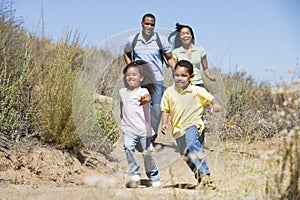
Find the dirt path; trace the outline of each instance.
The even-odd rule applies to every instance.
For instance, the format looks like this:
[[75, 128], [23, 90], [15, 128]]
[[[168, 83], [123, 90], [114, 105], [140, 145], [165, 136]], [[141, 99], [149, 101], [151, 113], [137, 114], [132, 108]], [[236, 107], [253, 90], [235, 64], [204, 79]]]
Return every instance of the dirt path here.
[[[163, 138], [159, 137], [158, 142], [160, 142], [165, 146], [157, 154], [157, 161], [161, 170], [161, 181], [162, 187], [158, 188], [147, 187], [143, 187], [132, 189], [125, 188], [125, 179], [127, 166], [121, 142], [111, 155], [118, 161], [107, 161], [104, 156], [98, 158], [100, 161], [95, 169], [84, 165], [83, 165], [71, 155], [53, 149], [45, 148], [33, 148], [30, 153], [27, 153], [14, 158], [3, 155], [0, 158], [0, 199], [102, 199], [215, 199], [244, 199], [244, 197], [252, 197], [256, 199], [263, 199], [266, 179], [266, 174], [264, 171], [267, 165], [265, 161], [260, 158], [261, 152], [279, 147], [280, 142], [276, 142], [259, 143], [248, 145], [233, 143], [208, 144], [211, 150], [205, 149], [208, 155], [207, 159], [211, 172], [211, 177], [217, 189], [206, 188], [194, 189], [196, 182], [193, 174], [175, 150], [170, 138]], [[142, 172], [141, 177], [144, 182], [146, 181], [146, 175]]]

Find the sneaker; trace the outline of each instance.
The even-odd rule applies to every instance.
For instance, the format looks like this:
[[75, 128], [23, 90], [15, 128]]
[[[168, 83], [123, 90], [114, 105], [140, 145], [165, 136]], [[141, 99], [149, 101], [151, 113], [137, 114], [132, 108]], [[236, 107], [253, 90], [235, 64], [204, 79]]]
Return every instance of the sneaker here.
[[135, 175], [131, 176], [129, 181], [126, 182], [126, 188], [137, 188], [139, 184], [140, 178], [140, 176], [138, 175]]
[[152, 187], [156, 187], [156, 188], [161, 186], [160, 181], [155, 181], [153, 182], [152, 183]]
[[209, 188], [214, 190], [215, 188], [216, 190], [216, 186], [214, 185], [212, 180], [211, 180], [209, 175], [202, 175], [202, 176], [198, 178], [198, 184], [197, 188]]
[[147, 148], [148, 152], [154, 152], [154, 148], [152, 143], [151, 143], [148, 148], [148, 150]]
[[140, 181], [140, 176], [138, 175], [135, 175], [131, 176], [131, 181], [138, 181], [136, 182]]

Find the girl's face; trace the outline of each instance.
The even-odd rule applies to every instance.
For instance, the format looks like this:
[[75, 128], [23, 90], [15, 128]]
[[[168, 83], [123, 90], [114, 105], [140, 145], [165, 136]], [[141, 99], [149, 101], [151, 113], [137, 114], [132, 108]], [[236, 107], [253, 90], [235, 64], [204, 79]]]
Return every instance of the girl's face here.
[[134, 66], [132, 66], [128, 68], [126, 74], [125, 73], [126, 81], [129, 87], [128, 89], [131, 90], [137, 89], [140, 85], [140, 82], [143, 81], [143, 77], [140, 73], [138, 68]]
[[177, 66], [173, 76], [174, 76], [175, 84], [178, 87], [184, 89], [188, 86], [191, 78], [193, 78], [194, 75], [193, 74], [189, 74], [188, 69], [186, 67], [178, 66]]
[[183, 27], [180, 31], [180, 40], [183, 46], [184, 45], [188, 45], [192, 43], [192, 36], [191, 32], [189, 28], [184, 27], [184, 29]]

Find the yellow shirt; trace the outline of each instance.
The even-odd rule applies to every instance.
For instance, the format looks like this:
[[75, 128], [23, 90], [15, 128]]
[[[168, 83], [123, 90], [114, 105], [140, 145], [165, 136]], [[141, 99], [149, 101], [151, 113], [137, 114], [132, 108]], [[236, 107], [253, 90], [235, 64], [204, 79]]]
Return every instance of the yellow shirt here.
[[205, 105], [210, 104], [214, 97], [204, 88], [196, 86], [190, 84], [185, 90], [178, 88], [173, 84], [172, 86], [168, 87], [164, 93], [161, 103], [161, 110], [170, 114], [172, 127], [172, 136], [175, 138], [182, 137], [185, 133], [186, 129], [194, 125], [199, 129], [199, 135], [201, 134], [204, 127], [204, 123], [201, 118]]

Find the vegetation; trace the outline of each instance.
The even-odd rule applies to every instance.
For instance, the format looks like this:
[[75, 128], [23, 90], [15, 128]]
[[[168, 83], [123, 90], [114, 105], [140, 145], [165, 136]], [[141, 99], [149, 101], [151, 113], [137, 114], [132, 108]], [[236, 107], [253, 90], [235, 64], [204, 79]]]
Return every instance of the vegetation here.
[[[11, 149], [20, 142], [27, 141], [37, 138], [40, 142], [50, 144], [59, 149], [77, 152], [85, 146], [103, 153], [109, 153], [112, 149], [120, 134], [112, 108], [116, 106], [111, 102], [98, 102], [94, 100], [95, 93], [112, 97], [114, 93], [115, 82], [121, 72], [119, 66], [125, 65], [120, 57], [116, 58], [106, 52], [102, 52], [95, 49], [85, 49], [81, 47], [80, 34], [67, 30], [61, 41], [55, 42], [42, 36], [32, 35], [22, 30], [22, 21], [14, 17], [11, 10], [3, 3], [0, 8], [0, 147], [0, 151], [10, 154]], [[224, 126], [220, 139], [224, 141], [232, 141], [250, 143], [266, 140], [272, 138], [284, 138], [285, 145], [274, 152], [269, 152], [267, 161], [272, 169], [277, 169], [276, 173], [271, 175], [266, 173], [265, 194], [269, 197], [275, 199], [300, 199], [299, 184], [300, 158], [299, 142], [300, 122], [299, 95], [300, 89], [299, 73], [290, 83], [278, 85], [274, 87], [264, 83], [256, 84], [252, 77], [247, 77], [245, 72], [237, 72], [233, 74], [223, 75], [227, 98], [227, 112]], [[100, 56], [103, 60], [104, 66], [100, 72], [85, 64], [88, 59], [93, 59]], [[86, 75], [92, 78], [86, 79]]]

